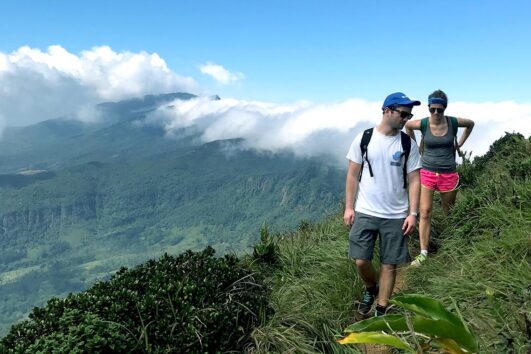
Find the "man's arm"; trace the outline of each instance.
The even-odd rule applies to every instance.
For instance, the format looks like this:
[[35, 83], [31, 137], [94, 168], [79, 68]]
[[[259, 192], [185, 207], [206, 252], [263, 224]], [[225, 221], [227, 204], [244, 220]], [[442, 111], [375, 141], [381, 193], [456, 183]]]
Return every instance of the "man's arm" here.
[[350, 226], [354, 223], [354, 204], [359, 183], [359, 175], [361, 168], [361, 164], [356, 163], [350, 160], [349, 159], [349, 164], [346, 178], [345, 197], [345, 204], [344, 221], [345, 225]]
[[419, 169], [418, 169], [408, 173], [409, 191], [409, 199], [410, 213], [405, 220], [402, 228], [405, 235], [409, 234], [415, 229], [417, 222], [418, 216], [411, 215], [411, 212], [416, 212], [417, 214], [419, 210], [420, 190], [420, 178]]

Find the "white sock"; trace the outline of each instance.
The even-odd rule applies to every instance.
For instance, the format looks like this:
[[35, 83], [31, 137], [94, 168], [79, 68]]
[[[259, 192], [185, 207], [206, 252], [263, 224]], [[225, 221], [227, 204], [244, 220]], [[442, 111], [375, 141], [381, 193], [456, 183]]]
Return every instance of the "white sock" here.
[[424, 255], [426, 258], [428, 255], [428, 250], [421, 250], [421, 255]]

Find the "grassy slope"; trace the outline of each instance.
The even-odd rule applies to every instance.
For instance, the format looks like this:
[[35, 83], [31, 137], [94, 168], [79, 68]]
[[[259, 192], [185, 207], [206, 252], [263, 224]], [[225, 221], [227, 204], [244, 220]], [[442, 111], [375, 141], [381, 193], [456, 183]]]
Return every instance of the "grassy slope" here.
[[[408, 293], [424, 293], [439, 299], [450, 308], [454, 298], [466, 321], [479, 338], [482, 353], [494, 353], [507, 352], [524, 353], [531, 349], [529, 344], [531, 274], [530, 259], [531, 199], [531, 141], [515, 135], [507, 135], [494, 144], [487, 156], [475, 159], [472, 165], [465, 165], [461, 172], [466, 186], [459, 195], [457, 204], [451, 216], [445, 220], [436, 205], [434, 225], [435, 243], [440, 245], [438, 252], [431, 257], [427, 265], [416, 269], [408, 269], [406, 275]], [[334, 343], [335, 336], [348, 324], [354, 321], [352, 300], [359, 296], [361, 285], [352, 262], [346, 258], [348, 231], [341, 223], [341, 212], [318, 225], [306, 226], [293, 233], [279, 236], [280, 264], [275, 268], [267, 269], [273, 292], [272, 304], [276, 314], [253, 333], [256, 344], [255, 351], [261, 353], [340, 353], [357, 352], [354, 347], [342, 347]]]
[[527, 353], [531, 348], [529, 343], [531, 312], [531, 268], [530, 264], [531, 228], [531, 141], [511, 135], [507, 135], [496, 143], [489, 153], [463, 169], [463, 176], [470, 186], [461, 193], [458, 203], [449, 218], [440, 222], [443, 227], [438, 239], [442, 246], [436, 256], [427, 265], [409, 272], [407, 279], [410, 292], [425, 293], [438, 298], [448, 305], [455, 299], [461, 312], [471, 328], [479, 337], [482, 353], [499, 353], [504, 352]]
[[261, 270], [271, 274], [269, 280], [273, 288], [271, 304], [275, 312], [271, 318], [254, 332], [257, 353], [313, 353], [317, 352], [336, 353], [357, 353], [353, 348], [343, 347], [333, 341], [334, 337], [340, 334], [340, 329], [353, 322], [352, 300], [359, 292], [362, 285], [356, 274], [354, 264], [346, 258], [346, 245], [348, 231], [342, 223], [338, 214], [317, 225], [300, 224], [299, 231], [279, 236], [279, 246], [280, 262], [277, 268], [267, 268]]

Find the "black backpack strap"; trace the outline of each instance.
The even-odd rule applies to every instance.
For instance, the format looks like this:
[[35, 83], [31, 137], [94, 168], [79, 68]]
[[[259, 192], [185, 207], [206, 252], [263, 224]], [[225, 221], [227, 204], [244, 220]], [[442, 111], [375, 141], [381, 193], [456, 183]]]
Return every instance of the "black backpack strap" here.
[[407, 164], [411, 149], [411, 138], [405, 133], [401, 131], [401, 142], [403, 151], [402, 155], [404, 155], [403, 176], [403, 187], [407, 189]]
[[425, 133], [427, 129], [429, 122], [429, 118], [427, 117], [422, 119], [421, 118], [420, 124], [421, 136], [421, 140], [419, 146], [419, 153], [422, 154], [423, 154], [424, 146], [424, 139]]
[[372, 168], [367, 156], [368, 145], [371, 139], [373, 132], [373, 128], [369, 128], [364, 131], [362, 137], [360, 144], [360, 146], [362, 157], [362, 163], [359, 176], [359, 181], [361, 181], [362, 174], [365, 161], [367, 161], [368, 166], [371, 177], [373, 177], [373, 173]]

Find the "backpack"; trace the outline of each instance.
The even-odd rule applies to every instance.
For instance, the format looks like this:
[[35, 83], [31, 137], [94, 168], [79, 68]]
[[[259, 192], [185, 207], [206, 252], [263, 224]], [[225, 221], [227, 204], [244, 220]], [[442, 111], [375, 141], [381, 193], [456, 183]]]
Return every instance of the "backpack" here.
[[[368, 145], [371, 139], [373, 132], [373, 128], [369, 128], [364, 131], [360, 144], [361, 151], [362, 155], [362, 163], [360, 172], [359, 177], [359, 181], [361, 181], [363, 170], [364, 164], [366, 160], [369, 168], [370, 176], [374, 177], [371, 165], [368, 159]], [[403, 175], [403, 187], [407, 189], [407, 162], [410, 154], [411, 146], [411, 138], [405, 133], [401, 131], [401, 143], [403, 152], [402, 152], [401, 156], [404, 156]]]
[[[454, 158], [455, 156], [456, 151], [458, 148], [457, 138], [458, 126], [458, 122], [456, 117], [448, 116], [447, 115], [449, 126], [451, 125], [453, 134], [454, 136]], [[424, 145], [424, 136], [427, 129], [429, 123], [428, 118], [428, 117], [421, 119], [421, 123], [420, 128], [422, 136], [421, 143], [420, 141], [419, 147], [419, 151], [422, 155], [423, 151]]]

